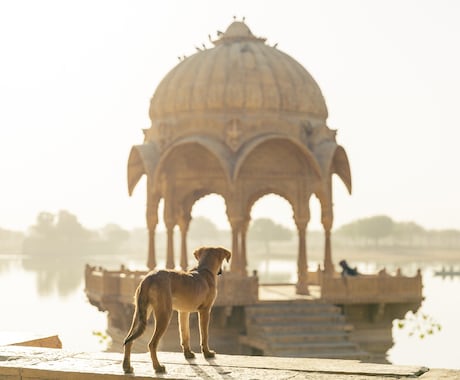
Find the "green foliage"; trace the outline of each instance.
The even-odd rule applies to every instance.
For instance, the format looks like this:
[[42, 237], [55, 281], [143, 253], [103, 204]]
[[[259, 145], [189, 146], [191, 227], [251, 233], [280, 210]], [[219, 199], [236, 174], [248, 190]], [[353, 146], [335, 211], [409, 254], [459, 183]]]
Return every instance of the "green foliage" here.
[[189, 231], [189, 237], [193, 240], [198, 241], [202, 241], [211, 239], [215, 239], [219, 232], [217, 226], [209, 219], [205, 217], [197, 217], [192, 219], [190, 224]]
[[337, 231], [338, 234], [347, 235], [354, 239], [361, 238], [367, 239], [373, 241], [376, 246], [379, 242], [379, 240], [389, 236], [393, 232], [395, 228], [395, 224], [392, 219], [387, 216], [380, 215], [358, 220], [343, 226]]
[[109, 241], [120, 244], [126, 241], [130, 238], [130, 232], [121, 228], [120, 226], [116, 224], [110, 223], [105, 226], [101, 231], [101, 235], [104, 240]]
[[43, 212], [39, 213], [36, 220], [36, 224], [31, 227], [32, 235], [39, 238], [46, 239], [57, 239], [69, 241], [82, 240], [88, 240], [91, 235], [89, 231], [82, 227], [76, 216], [65, 210], [61, 210], [57, 215], [47, 212]]
[[407, 330], [408, 336], [413, 337], [418, 337], [419, 339], [423, 339], [427, 336], [432, 335], [436, 332], [441, 331], [442, 327], [439, 323], [435, 321], [433, 317], [419, 311], [415, 313], [414, 314], [412, 311], [408, 312], [403, 320], [397, 320], [396, 324], [399, 329], [403, 329]]
[[89, 230], [82, 226], [75, 215], [65, 210], [61, 210], [56, 215], [48, 212], [42, 212], [38, 214], [35, 225], [31, 226], [29, 236], [24, 239], [22, 250], [24, 254], [45, 254], [49, 255], [60, 254], [76, 254], [81, 255], [99, 253], [116, 253], [122, 243], [129, 239], [131, 233], [114, 224], [109, 224], [100, 231]]
[[291, 239], [292, 235], [292, 231], [268, 218], [262, 218], [258, 219], [255, 219], [250, 226], [248, 233], [249, 239], [253, 239], [265, 243], [267, 253], [269, 253], [269, 243], [273, 241], [286, 241]]

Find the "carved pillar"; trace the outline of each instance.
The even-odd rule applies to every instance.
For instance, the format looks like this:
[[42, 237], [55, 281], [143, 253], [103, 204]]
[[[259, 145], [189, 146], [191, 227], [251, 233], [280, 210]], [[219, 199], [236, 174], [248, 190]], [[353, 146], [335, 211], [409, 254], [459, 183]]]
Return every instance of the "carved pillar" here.
[[181, 249], [180, 264], [181, 268], [185, 271], [188, 267], [187, 246], [187, 235], [191, 218], [189, 214], [187, 217], [183, 216], [180, 219], [179, 226], [181, 234]]
[[167, 247], [166, 268], [169, 269], [173, 269], [175, 268], [174, 255], [174, 231], [175, 223], [170, 221], [167, 222], [165, 221], [167, 232]]
[[322, 213], [321, 220], [324, 230], [325, 235], [324, 269], [325, 273], [330, 274], [334, 273], [334, 267], [332, 259], [331, 244], [331, 231], [333, 223], [332, 204], [322, 205]]
[[308, 284], [308, 268], [307, 255], [306, 234], [306, 230], [308, 222], [308, 219], [297, 219], [296, 217], [295, 222], [297, 227], [298, 233], [298, 256], [297, 265], [298, 281], [296, 287], [296, 293], [298, 294], [309, 295]]
[[[156, 260], [155, 243], [156, 225], [157, 227], [158, 219], [157, 210], [158, 200], [154, 199], [148, 196], [147, 199], [147, 204], [146, 217], [148, 232], [148, 250], [147, 267], [151, 270], [155, 269], [157, 264]], [[149, 193], [147, 188], [147, 194]]]
[[151, 270], [155, 269], [156, 265], [157, 265], [156, 261], [155, 246], [155, 227], [151, 228], [149, 226], [148, 233], [148, 252], [147, 267]]
[[243, 275], [247, 275], [246, 270], [246, 258], [242, 255], [244, 255], [243, 250], [245, 245], [243, 243], [243, 218], [234, 218], [230, 220], [230, 224], [232, 229], [232, 253], [231, 272], [236, 273]]
[[177, 223], [178, 217], [176, 213], [174, 192], [175, 188], [171, 185], [174, 183], [169, 177], [168, 181], [165, 181], [164, 198], [164, 217], [163, 217], [166, 228], [167, 236], [167, 244], [166, 269], [175, 269], [174, 250], [174, 229]]
[[243, 222], [242, 226], [241, 235], [241, 253], [240, 251], [241, 259], [241, 265], [245, 274], [247, 273], [247, 251], [246, 249], [247, 233], [250, 221], [250, 218], [248, 218]]

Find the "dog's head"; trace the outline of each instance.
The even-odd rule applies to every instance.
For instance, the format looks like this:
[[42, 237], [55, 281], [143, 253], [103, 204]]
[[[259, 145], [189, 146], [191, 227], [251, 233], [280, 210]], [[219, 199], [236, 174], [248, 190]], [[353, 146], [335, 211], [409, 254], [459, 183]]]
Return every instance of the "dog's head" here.
[[231, 252], [224, 248], [220, 247], [202, 247], [194, 251], [194, 257], [199, 261], [199, 266], [206, 267], [212, 271], [213, 273], [220, 274], [223, 272], [221, 267], [224, 260], [229, 261], [231, 257]]

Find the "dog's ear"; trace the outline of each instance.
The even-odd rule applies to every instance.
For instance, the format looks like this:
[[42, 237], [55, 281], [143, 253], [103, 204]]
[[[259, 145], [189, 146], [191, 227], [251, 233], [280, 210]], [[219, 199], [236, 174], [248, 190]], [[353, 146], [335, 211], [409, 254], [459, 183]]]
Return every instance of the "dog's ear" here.
[[203, 253], [206, 249], [205, 247], [201, 247], [201, 248], [196, 249], [193, 254], [195, 258], [196, 258], [198, 262], [199, 261]]
[[221, 252], [223, 253], [224, 257], [225, 258], [228, 263], [231, 257], [231, 252], [223, 248], [222, 248]]

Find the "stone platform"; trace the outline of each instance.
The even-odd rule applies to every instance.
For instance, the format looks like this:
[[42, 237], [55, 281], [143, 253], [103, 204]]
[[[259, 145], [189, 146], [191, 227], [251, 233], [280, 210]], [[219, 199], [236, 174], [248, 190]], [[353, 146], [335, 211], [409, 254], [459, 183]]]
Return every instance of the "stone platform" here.
[[355, 380], [402, 379], [417, 378], [422, 380], [447, 379], [460, 379], [460, 371], [437, 369], [429, 369], [417, 366], [399, 366], [362, 363], [351, 360], [263, 357], [228, 355], [217, 355], [215, 359], [207, 360], [198, 354], [196, 359], [186, 360], [181, 353], [158, 352], [159, 360], [166, 366], [167, 372], [157, 376], [152, 368], [149, 354], [133, 354], [131, 360], [136, 373], [132, 375], [124, 375], [121, 368], [122, 355], [118, 353], [93, 353], [73, 352], [55, 349], [24, 347], [2, 346], [0, 350], [0, 380], [33, 380], [58, 379], [62, 380], [145, 379], [181, 379], [185, 380], [208, 379], [248, 379], [281, 380], [285, 379], [296, 380], [304, 379], [317, 380], [330, 380], [334, 379]]

